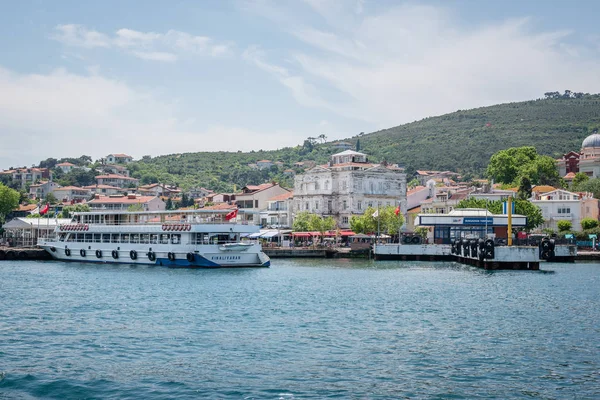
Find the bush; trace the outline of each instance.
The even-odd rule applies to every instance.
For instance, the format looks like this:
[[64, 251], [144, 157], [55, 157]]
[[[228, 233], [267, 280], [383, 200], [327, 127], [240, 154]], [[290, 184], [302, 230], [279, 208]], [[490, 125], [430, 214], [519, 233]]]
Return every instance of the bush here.
[[585, 218], [581, 220], [581, 226], [583, 230], [587, 230], [595, 228], [599, 227], [598, 226], [598, 220], [591, 218]]
[[557, 220], [557, 225], [559, 232], [562, 232], [569, 231], [572, 229], [572, 225], [571, 221], [567, 220], [559, 220], [558, 222]]

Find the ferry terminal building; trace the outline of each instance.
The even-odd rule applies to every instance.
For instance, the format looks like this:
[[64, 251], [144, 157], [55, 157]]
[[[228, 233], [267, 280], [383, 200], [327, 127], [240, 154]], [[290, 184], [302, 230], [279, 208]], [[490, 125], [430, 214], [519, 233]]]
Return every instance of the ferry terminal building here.
[[[493, 214], [485, 209], [455, 209], [446, 214], [418, 214], [415, 221], [415, 226], [428, 227], [433, 228], [433, 242], [436, 244], [451, 244], [455, 239], [472, 238], [508, 238], [508, 214]], [[527, 223], [527, 216], [516, 214], [512, 214], [512, 227], [515, 228], [525, 227]]]

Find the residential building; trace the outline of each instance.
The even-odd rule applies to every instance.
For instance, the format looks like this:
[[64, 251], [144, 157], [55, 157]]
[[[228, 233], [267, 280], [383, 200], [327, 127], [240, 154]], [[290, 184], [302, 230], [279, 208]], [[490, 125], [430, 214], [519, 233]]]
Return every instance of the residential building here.
[[94, 194], [111, 195], [119, 194], [123, 193], [124, 190], [121, 188], [113, 186], [101, 184], [99, 184], [94, 185], [90, 185], [83, 188], [88, 189]]
[[166, 209], [166, 203], [157, 196], [142, 196], [134, 194], [130, 194], [126, 195], [115, 195], [109, 196], [95, 195], [95, 198], [87, 203], [92, 210], [113, 210], [115, 211], [122, 210], [126, 211], [130, 206], [141, 205], [144, 211], [161, 211]]
[[90, 189], [72, 186], [67, 186], [54, 189], [53, 193], [57, 200], [64, 202], [69, 201], [77, 202], [90, 199], [92, 193]]
[[471, 192], [470, 188], [465, 190], [460, 190], [455, 192], [450, 190], [446, 191], [437, 192], [435, 196], [426, 200], [421, 203], [421, 213], [447, 214], [455, 208], [461, 200], [467, 199]]
[[158, 183], [151, 184], [138, 187], [138, 191], [141, 195], [150, 196], [158, 196], [172, 198], [181, 196], [181, 191], [179, 188]]
[[56, 168], [58, 168], [63, 171], [61, 172], [67, 173], [71, 171], [72, 169], [76, 168], [76, 165], [68, 162], [62, 162], [64, 163], [60, 163], [56, 164]]
[[261, 160], [256, 162], [257, 167], [261, 170], [263, 169], [267, 169], [274, 165], [272, 161], [268, 160]]
[[292, 191], [278, 195], [267, 200], [267, 207], [260, 212], [261, 225], [276, 228], [287, 228], [291, 227], [291, 207], [293, 196], [293, 191]]
[[36, 184], [30, 185], [29, 194], [29, 198], [34, 199], [43, 199], [50, 193], [51, 193], [56, 189], [62, 186], [52, 181], [43, 181]]
[[426, 185], [426, 182], [432, 179], [437, 180], [442, 183], [446, 185], [453, 184], [455, 179], [459, 178], [460, 176], [459, 174], [451, 171], [436, 171], [420, 170], [415, 171], [417, 175], [416, 177], [420, 184], [421, 185]]
[[282, 194], [289, 193], [289, 190], [283, 188], [277, 183], [266, 183], [259, 185], [248, 185], [244, 187], [240, 193], [233, 194], [232, 198], [240, 209], [244, 209], [247, 213], [243, 214], [244, 218], [249, 221], [259, 217], [258, 215], [261, 210], [265, 210], [267, 208], [268, 200], [274, 197]]
[[130, 176], [129, 171], [127, 168], [121, 165], [113, 164], [109, 164], [111, 165], [104, 165], [97, 169], [102, 173], [105, 174], [115, 174], [124, 176], [128, 177]]
[[11, 176], [13, 184], [17, 184], [21, 189], [26, 189], [27, 185], [33, 184], [41, 180], [52, 180], [52, 174], [48, 168], [37, 168], [22, 168], [11, 170], [1, 172], [0, 174], [5, 175]]
[[387, 166], [368, 162], [366, 154], [349, 150], [331, 156], [328, 164], [314, 167], [304, 173], [295, 176], [293, 206], [293, 214], [306, 211], [324, 216], [331, 216], [335, 218], [340, 228], [349, 228], [350, 217], [354, 215], [362, 215], [367, 207], [389, 206], [400, 207], [401, 213], [406, 214], [406, 175], [403, 169], [393, 166]]
[[106, 158], [106, 163], [109, 164], [125, 164], [129, 163], [133, 161], [133, 157], [130, 156], [126, 154], [109, 154]]
[[188, 190], [186, 192], [190, 198], [196, 199], [200, 199], [205, 197], [211, 194], [214, 194], [214, 191], [201, 187], [199, 188], [192, 188]]
[[125, 188], [133, 186], [137, 186], [139, 180], [134, 178], [116, 174], [109, 174], [105, 175], [99, 175], [95, 177], [96, 181], [98, 185], [104, 185], [115, 186], [121, 188]]
[[599, 204], [597, 199], [594, 199], [592, 193], [575, 193], [560, 189], [544, 193], [543, 194], [535, 195], [531, 202], [540, 208], [544, 219], [544, 223], [541, 229], [546, 228], [558, 231], [558, 221], [563, 220], [571, 221], [573, 231], [581, 231], [581, 220], [585, 218], [590, 218], [598, 220], [599, 214]]

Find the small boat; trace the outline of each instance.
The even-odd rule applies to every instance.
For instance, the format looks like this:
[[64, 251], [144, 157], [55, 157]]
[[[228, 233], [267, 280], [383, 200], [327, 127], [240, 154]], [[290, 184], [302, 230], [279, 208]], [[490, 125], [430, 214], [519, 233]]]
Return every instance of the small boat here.
[[[38, 246], [46, 250], [55, 259], [66, 261], [159, 265], [170, 267], [204, 268], [219, 267], [270, 267], [270, 258], [263, 252], [260, 243], [246, 243], [241, 241], [241, 236], [247, 236], [260, 231], [259, 226], [251, 224], [247, 221], [237, 222], [237, 210], [233, 219], [228, 220], [227, 214], [231, 215], [233, 210], [210, 210], [144, 211], [139, 212], [97, 210], [75, 213], [71, 223], [58, 225], [51, 237], [38, 239]], [[244, 210], [238, 210], [242, 216]]]

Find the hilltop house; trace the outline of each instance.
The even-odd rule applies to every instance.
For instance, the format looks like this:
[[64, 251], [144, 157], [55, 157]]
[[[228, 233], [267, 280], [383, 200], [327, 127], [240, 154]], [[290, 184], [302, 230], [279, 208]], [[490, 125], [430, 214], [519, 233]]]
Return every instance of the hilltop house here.
[[29, 185], [33, 184], [40, 180], [52, 180], [52, 174], [48, 168], [18, 168], [20, 169], [9, 170], [0, 172], [0, 175], [10, 176], [12, 178], [12, 182], [18, 184], [21, 189], [25, 189]]
[[76, 168], [75, 164], [73, 164], [68, 162], [64, 162], [62, 163], [56, 164], [56, 168], [59, 168], [62, 172], [67, 173], [71, 171], [72, 169]]
[[133, 157], [130, 156], [126, 154], [109, 154], [106, 158], [106, 163], [109, 164], [125, 164], [129, 163], [133, 161]]
[[94, 194], [113, 195], [122, 193], [124, 190], [121, 188], [113, 186], [101, 184], [101, 185], [97, 184], [96, 185], [92, 185], [86, 186], [83, 188], [89, 190]]
[[403, 169], [393, 166], [387, 166], [369, 163], [365, 154], [349, 150], [332, 155], [328, 164], [314, 167], [304, 173], [295, 175], [293, 205], [293, 215], [306, 211], [324, 216], [331, 216], [335, 218], [340, 228], [348, 228], [350, 217], [354, 215], [362, 215], [367, 207], [390, 206], [399, 206], [402, 213], [406, 213], [406, 175]]
[[175, 187], [168, 186], [163, 184], [155, 183], [138, 187], [138, 192], [143, 195], [149, 196], [174, 197], [179, 197], [181, 194], [181, 190]]

